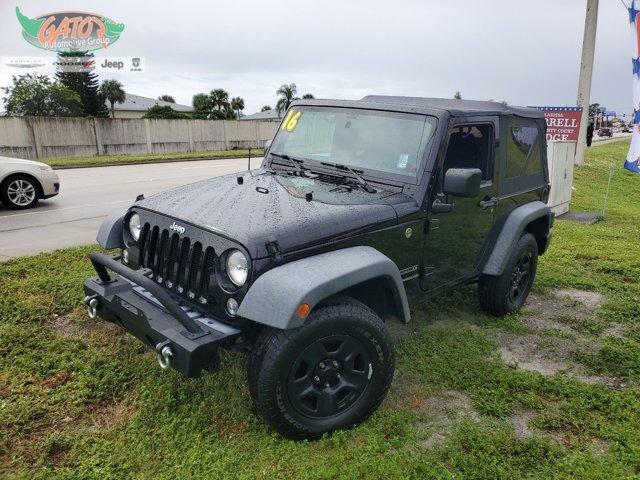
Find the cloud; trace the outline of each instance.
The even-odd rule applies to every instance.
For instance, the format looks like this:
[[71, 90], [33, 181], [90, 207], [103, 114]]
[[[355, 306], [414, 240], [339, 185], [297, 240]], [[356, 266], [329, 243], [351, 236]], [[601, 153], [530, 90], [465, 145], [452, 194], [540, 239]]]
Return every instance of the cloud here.
[[[283, 83], [296, 82], [300, 94], [311, 92], [317, 97], [356, 98], [372, 93], [451, 97], [457, 89], [466, 98], [505, 100], [512, 104], [575, 105], [585, 5], [585, 0], [499, 0], [442, 2], [430, 0], [365, 1], [309, 0], [304, 2], [285, 0], [259, 1], [231, 0], [148, 3], [115, 0], [107, 4], [93, 0], [69, 2], [32, 1], [22, 9], [28, 16], [63, 9], [98, 12], [126, 25], [121, 39], [107, 52], [115, 56], [143, 56], [148, 60], [146, 73], [116, 76], [130, 92], [148, 96], [170, 93], [181, 103], [190, 103], [193, 94], [220, 87], [245, 98], [247, 114], [275, 101], [275, 90]], [[626, 13], [619, 2], [601, 2], [592, 98], [613, 109], [631, 112], [631, 50]], [[20, 30], [11, 4], [4, 3], [0, 8], [4, 21], [0, 35], [1, 55], [41, 55], [20, 38]], [[5, 75], [0, 80], [4, 85], [8, 79]]]

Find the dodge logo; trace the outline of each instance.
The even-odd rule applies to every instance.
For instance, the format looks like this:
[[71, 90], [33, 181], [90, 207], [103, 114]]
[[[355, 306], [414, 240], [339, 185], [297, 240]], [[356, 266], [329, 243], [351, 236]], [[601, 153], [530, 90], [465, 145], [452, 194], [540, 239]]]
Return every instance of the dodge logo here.
[[173, 231], [179, 233], [177, 234], [182, 235], [185, 231], [185, 227], [179, 225], [175, 223], [175, 221], [170, 225], [169, 229]]

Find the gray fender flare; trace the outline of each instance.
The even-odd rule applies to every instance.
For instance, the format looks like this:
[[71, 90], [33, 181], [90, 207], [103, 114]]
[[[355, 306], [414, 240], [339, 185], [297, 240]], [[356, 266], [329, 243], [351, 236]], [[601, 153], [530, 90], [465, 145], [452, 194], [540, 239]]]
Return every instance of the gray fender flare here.
[[497, 238], [490, 255], [487, 260], [482, 269], [482, 274], [497, 276], [503, 273], [512, 251], [516, 243], [529, 223], [543, 217], [549, 217], [549, 226], [552, 222], [553, 214], [548, 206], [544, 203], [540, 201], [535, 201], [518, 207], [511, 211], [508, 215]]
[[268, 271], [262, 275], [251, 285], [238, 310], [238, 315], [256, 322], [281, 329], [295, 328], [303, 325], [305, 320], [297, 315], [297, 306], [306, 302], [312, 309], [321, 301], [347, 288], [375, 278], [380, 278], [387, 281], [393, 295], [400, 318], [406, 322], [410, 319], [409, 304], [399, 270], [394, 262], [374, 248], [365, 246], [357, 246], [329, 252], [290, 262]]
[[118, 211], [113, 213], [106, 218], [101, 225], [97, 237], [98, 243], [105, 249], [122, 248], [124, 245], [123, 232], [124, 220], [127, 210], [123, 211]]

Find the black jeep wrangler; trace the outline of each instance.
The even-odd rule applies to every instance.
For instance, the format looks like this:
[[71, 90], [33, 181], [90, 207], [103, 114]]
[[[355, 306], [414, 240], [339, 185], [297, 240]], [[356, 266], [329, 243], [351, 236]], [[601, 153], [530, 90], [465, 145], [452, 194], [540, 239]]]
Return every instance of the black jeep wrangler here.
[[427, 295], [468, 282], [477, 281], [480, 307], [496, 317], [520, 309], [532, 288], [538, 257], [549, 245], [553, 216], [546, 204], [549, 190], [544, 117], [540, 111], [487, 102], [397, 97], [370, 96], [358, 101], [302, 100], [291, 105], [265, 155], [261, 168], [179, 187], [144, 200], [141, 195], [129, 209], [104, 221], [97, 238], [104, 249], [122, 249], [117, 255], [90, 254], [97, 275], [84, 283], [89, 314], [120, 325], [156, 352], [161, 368], [173, 367], [189, 378], [217, 368], [219, 347], [248, 352], [248, 384], [255, 410], [281, 434], [295, 438], [311, 438], [359, 423], [372, 414], [384, 398], [394, 374], [394, 347], [384, 321], [410, 322], [409, 292]]

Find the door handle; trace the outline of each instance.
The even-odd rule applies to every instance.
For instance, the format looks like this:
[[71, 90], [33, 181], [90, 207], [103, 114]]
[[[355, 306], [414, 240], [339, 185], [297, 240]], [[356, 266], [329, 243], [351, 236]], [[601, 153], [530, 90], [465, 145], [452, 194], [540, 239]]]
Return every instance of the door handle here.
[[482, 200], [479, 201], [478, 205], [482, 210], [495, 206], [497, 203], [497, 199], [494, 197], [490, 198], [486, 198]]

